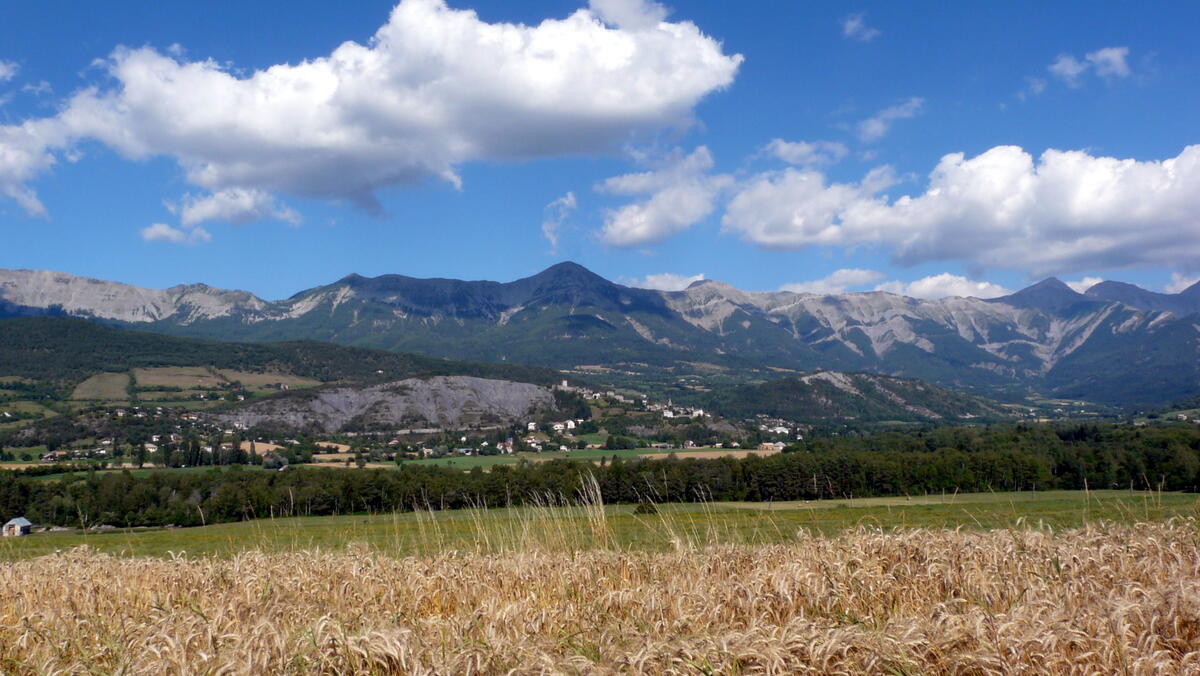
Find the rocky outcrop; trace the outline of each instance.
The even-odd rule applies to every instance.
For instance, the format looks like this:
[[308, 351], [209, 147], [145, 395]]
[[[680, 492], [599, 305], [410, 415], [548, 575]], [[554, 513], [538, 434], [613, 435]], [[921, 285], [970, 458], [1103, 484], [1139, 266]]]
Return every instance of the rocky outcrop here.
[[335, 387], [265, 400], [216, 416], [222, 423], [252, 426], [268, 423], [279, 424], [299, 429], [310, 428], [329, 433], [359, 430], [376, 430], [430, 427], [459, 428], [474, 425], [510, 423], [550, 409], [555, 405], [552, 393], [544, 387], [525, 383], [460, 376], [439, 376], [423, 379], [415, 378], [366, 387]]

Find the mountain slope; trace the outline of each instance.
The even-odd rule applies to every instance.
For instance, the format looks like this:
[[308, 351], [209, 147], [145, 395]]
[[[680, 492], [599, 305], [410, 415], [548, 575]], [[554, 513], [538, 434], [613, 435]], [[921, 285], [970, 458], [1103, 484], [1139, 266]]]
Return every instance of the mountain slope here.
[[918, 380], [894, 378], [872, 374], [823, 371], [802, 376], [782, 379], [762, 384], [742, 386], [713, 395], [709, 404], [712, 409], [732, 417], [745, 418], [760, 414], [806, 423], [852, 420], [862, 422], [899, 421], [934, 421], [1007, 418], [1011, 415], [990, 401], [933, 386]]
[[0, 279], [0, 314], [71, 314], [164, 333], [224, 340], [256, 341], [317, 340], [458, 359], [529, 364], [562, 369], [603, 367], [670, 385], [684, 375], [719, 371], [734, 379], [761, 379], [770, 369], [862, 371], [908, 377], [1003, 397], [1020, 398], [1032, 391], [1122, 405], [1157, 404], [1200, 392], [1200, 319], [1182, 311], [1200, 302], [1200, 285], [1179, 294], [1134, 293], [1124, 286], [1098, 285], [1083, 295], [1052, 278], [1000, 299], [954, 298], [922, 300], [881, 292], [828, 295], [782, 292], [746, 292], [716, 281], [699, 282], [682, 291], [662, 292], [614, 284], [573, 263], [560, 263], [534, 276], [507, 283], [414, 278], [391, 274], [373, 278], [352, 275], [279, 301], [264, 301], [249, 294], [197, 285], [154, 291], [51, 273], [7, 270]]

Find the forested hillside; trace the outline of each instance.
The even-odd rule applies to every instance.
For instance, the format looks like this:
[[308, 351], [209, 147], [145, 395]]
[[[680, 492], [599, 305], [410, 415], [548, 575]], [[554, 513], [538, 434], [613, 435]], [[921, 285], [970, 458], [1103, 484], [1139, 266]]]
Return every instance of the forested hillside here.
[[94, 322], [75, 319], [38, 317], [0, 319], [0, 376], [18, 376], [66, 387], [98, 372], [118, 372], [140, 367], [183, 366], [207, 366], [244, 371], [269, 371], [329, 381], [383, 381], [438, 375], [462, 375], [545, 384], [555, 383], [561, 377], [551, 369], [514, 365], [461, 362], [404, 353], [342, 346], [312, 341], [296, 341], [276, 343], [233, 343], [177, 337], [107, 327]]

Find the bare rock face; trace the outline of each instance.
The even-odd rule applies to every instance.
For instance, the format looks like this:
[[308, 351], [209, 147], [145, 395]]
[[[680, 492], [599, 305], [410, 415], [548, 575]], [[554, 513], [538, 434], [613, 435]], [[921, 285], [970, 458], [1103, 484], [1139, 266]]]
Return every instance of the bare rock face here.
[[150, 289], [49, 271], [19, 270], [0, 270], [0, 300], [12, 306], [39, 309], [58, 308], [64, 313], [132, 323], [146, 323], [169, 319], [184, 324], [199, 320], [238, 315], [249, 321], [264, 318], [271, 308], [268, 303], [247, 292], [218, 289], [203, 284], [181, 285], [165, 289]]
[[337, 387], [259, 402], [219, 416], [222, 423], [252, 426], [269, 422], [284, 424], [297, 428], [312, 427], [328, 433], [358, 429], [396, 429], [420, 427], [456, 428], [476, 424], [513, 422], [553, 407], [555, 398], [547, 388], [531, 384], [463, 376], [438, 376], [425, 379], [415, 378], [366, 387]]

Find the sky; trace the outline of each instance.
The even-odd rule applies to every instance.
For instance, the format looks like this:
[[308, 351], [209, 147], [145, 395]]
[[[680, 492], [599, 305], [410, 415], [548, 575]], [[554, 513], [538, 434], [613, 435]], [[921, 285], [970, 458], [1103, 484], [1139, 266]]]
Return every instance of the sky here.
[[1156, 291], [1177, 292], [1200, 278], [1200, 69], [1194, 47], [1200, 3], [1036, 2], [956, 3], [583, 0], [415, 0], [354, 2], [78, 3], [16, 0], [0, 6], [0, 267], [53, 270], [156, 288], [197, 281], [276, 299], [356, 273], [510, 281], [571, 259], [616, 282], [673, 290], [699, 279], [718, 279], [744, 289], [831, 293], [879, 290], [930, 298], [953, 295], [998, 296], [1053, 275], [1081, 290], [1102, 279], [1128, 281]]

